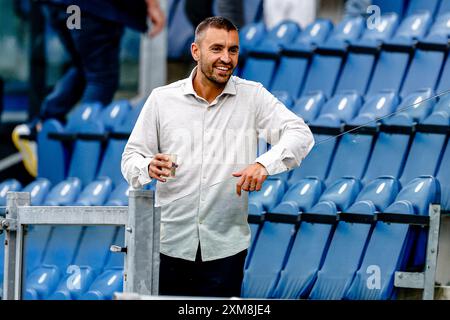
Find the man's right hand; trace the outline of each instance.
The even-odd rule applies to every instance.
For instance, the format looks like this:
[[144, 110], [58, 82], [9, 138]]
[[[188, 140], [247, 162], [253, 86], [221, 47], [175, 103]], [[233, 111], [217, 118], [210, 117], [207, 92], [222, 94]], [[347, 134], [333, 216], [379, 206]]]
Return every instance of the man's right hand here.
[[165, 180], [164, 177], [168, 177], [170, 174], [172, 166], [172, 162], [169, 157], [170, 156], [163, 154], [159, 153], [154, 156], [154, 157], [150, 163], [148, 169], [149, 167], [149, 175], [152, 179], [156, 179], [161, 182], [166, 182], [166, 178]]

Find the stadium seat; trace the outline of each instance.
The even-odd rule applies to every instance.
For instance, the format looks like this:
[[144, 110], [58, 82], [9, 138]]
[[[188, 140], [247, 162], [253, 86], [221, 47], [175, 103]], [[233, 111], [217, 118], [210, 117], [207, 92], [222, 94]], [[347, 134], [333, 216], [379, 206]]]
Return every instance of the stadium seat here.
[[114, 188], [105, 204], [107, 206], [124, 206], [128, 205], [128, 196], [130, 188], [130, 187], [126, 181], [124, 181], [124, 182], [118, 185]]
[[447, 15], [446, 14], [450, 13], [450, 3], [448, 1], [442, 0], [438, 9], [436, 16], [439, 17], [443, 15]]
[[266, 28], [263, 22], [256, 22], [245, 25], [239, 32], [240, 45], [239, 50], [239, 55], [240, 63], [242, 59], [246, 59], [248, 52], [256, 48], [263, 40], [267, 34]]
[[49, 180], [44, 178], [38, 178], [32, 182], [25, 187], [22, 191], [22, 192], [26, 192], [30, 193], [31, 206], [32, 205], [37, 206], [42, 205], [43, 202], [49, 191], [51, 187], [51, 184]]
[[264, 182], [260, 191], [249, 192], [249, 198], [248, 202], [249, 214], [254, 215], [261, 215], [268, 212], [276, 206], [281, 200], [286, 190], [286, 184], [284, 180], [278, 179], [268, 179]]
[[325, 179], [327, 175], [335, 153], [338, 139], [333, 137], [332, 135], [318, 134], [314, 134], [315, 144], [314, 146], [306, 158], [302, 161], [301, 165], [293, 170], [287, 182], [289, 187], [304, 178], [309, 177], [315, 177], [321, 180]]
[[[306, 27], [298, 36], [294, 42], [283, 45], [280, 62], [275, 74], [273, 82], [271, 86], [271, 91], [285, 91], [292, 99], [296, 99], [301, 91], [308, 69], [310, 57], [313, 53], [313, 49], [325, 41], [333, 27], [331, 21], [324, 19], [318, 19]], [[295, 77], [292, 77], [293, 70], [295, 70]]]
[[[393, 299], [397, 296], [394, 286], [394, 275], [396, 271], [404, 271], [411, 254], [415, 234], [409, 224], [389, 223], [378, 221], [375, 226], [361, 264], [349, 288], [344, 295], [344, 299], [360, 300], [375, 299], [380, 300]], [[413, 180], [407, 185], [403, 187], [397, 196], [394, 203], [384, 210], [384, 212], [391, 213], [423, 215], [428, 215], [428, 207], [430, 203], [437, 203], [439, 196], [439, 185], [434, 177], [428, 176], [423, 176]], [[379, 281], [373, 281], [375, 275]], [[368, 282], [375, 285], [368, 286]]]
[[38, 177], [47, 178], [54, 185], [65, 179], [70, 162], [70, 147], [62, 141], [51, 139], [47, 136], [51, 133], [65, 134], [72, 135], [78, 133], [83, 128], [85, 123], [98, 118], [102, 108], [102, 105], [98, 103], [91, 103], [87, 104], [82, 104], [76, 108], [69, 114], [67, 123], [64, 127], [59, 121], [52, 119], [47, 120], [43, 123], [41, 131], [39, 131], [37, 136], [38, 152]]
[[38, 300], [47, 299], [53, 293], [62, 277], [71, 270], [69, 267], [75, 256], [82, 234], [82, 227], [76, 226], [58, 226], [52, 228], [51, 237], [48, 242], [42, 263], [33, 271], [29, 274], [24, 282], [24, 300]]
[[[320, 267], [328, 249], [330, 236], [332, 235], [333, 224], [315, 223], [303, 221], [300, 224], [295, 236], [294, 242], [291, 249], [285, 265], [281, 271], [280, 276], [272, 296], [274, 298], [282, 298], [295, 299], [308, 297], [310, 290], [316, 279], [317, 273]], [[346, 211], [353, 202], [360, 191], [360, 185], [358, 181], [352, 178], [342, 178], [325, 190], [318, 202], [309, 212], [321, 215], [335, 215], [341, 211]]]
[[367, 47], [371, 48], [376, 47], [392, 37], [396, 30], [399, 24], [400, 20], [399, 16], [397, 13], [390, 11], [383, 11], [380, 17], [378, 22], [375, 26], [371, 28], [367, 27], [362, 35], [360, 39], [359, 39], [351, 43], [360, 47]]
[[417, 11], [416, 12], [404, 18], [397, 30], [393, 38], [386, 41], [386, 43], [400, 45], [410, 45], [414, 43], [418, 40], [422, 38], [428, 31], [431, 25], [433, 18], [429, 11]]
[[428, 11], [432, 17], [434, 16], [438, 8], [441, 1], [442, 0], [410, 0], [408, 6], [406, 14], [406, 16], [409, 16], [419, 11]]
[[[311, 299], [333, 300], [338, 299], [342, 299], [345, 292], [349, 287], [363, 255], [366, 244], [370, 236], [371, 228], [371, 224], [344, 222], [346, 221], [339, 221], [334, 232], [329, 249], [322, 268], [319, 270], [316, 281], [309, 297]], [[399, 185], [396, 179], [388, 177], [381, 177], [367, 184], [359, 194], [354, 204], [345, 212], [359, 214], [372, 215], [385, 209], [388, 205], [392, 203], [399, 190]]]
[[[243, 286], [241, 294], [243, 297], [266, 298], [271, 296], [281, 269], [291, 245], [295, 234], [296, 229], [295, 225], [281, 222], [264, 221], [256, 243], [254, 244], [252, 257], [244, 274]], [[323, 186], [319, 179], [305, 179], [291, 187], [284, 196], [280, 204], [270, 211], [275, 216], [284, 214], [296, 216], [302, 212], [308, 211], [318, 200], [323, 190]]]
[[291, 110], [293, 112], [298, 116], [302, 118], [306, 123], [309, 123], [315, 119], [320, 112], [322, 107], [325, 102], [325, 95], [320, 91], [314, 91], [304, 95], [296, 100]]
[[7, 198], [7, 193], [11, 191], [20, 191], [22, 188], [20, 182], [15, 179], [9, 179], [0, 183], [0, 206], [6, 206]]
[[348, 122], [355, 116], [357, 112], [361, 107], [362, 103], [362, 99], [356, 91], [352, 90], [346, 90], [335, 94], [331, 99], [327, 101], [321, 109], [321, 111], [317, 118], [310, 123], [311, 125], [316, 126], [320, 126], [340, 128], [342, 124]]
[[[449, 23], [450, 17], [450, 11], [445, 14], [440, 16], [436, 19], [427, 35], [420, 40], [426, 43], [439, 44], [443, 45], [447, 44], [448, 38], [450, 34], [450, 27]], [[442, 2], [447, 2], [446, 0]]]
[[290, 43], [295, 39], [300, 31], [300, 27], [293, 21], [283, 21], [269, 31], [261, 43], [251, 50], [243, 68], [242, 73], [242, 78], [255, 81], [262, 83], [264, 87], [269, 88], [277, 65], [278, 56], [281, 50], [283, 44]]
[[51, 300], [78, 300], [88, 289], [95, 279], [101, 272], [107, 262], [107, 259], [110, 253], [109, 249], [116, 235], [117, 228], [113, 226], [90, 226], [85, 228], [82, 239], [79, 245], [76, 257], [69, 267], [71, 272], [61, 279], [55, 292], [48, 298]]
[[377, 6], [381, 9], [381, 13], [395, 12], [399, 17], [401, 19], [402, 19], [404, 14], [406, 13], [408, 1], [401, 1], [381, 0], [372, 0], [372, 5], [376, 5]]
[[423, 122], [431, 112], [433, 108], [437, 98], [434, 98], [434, 92], [430, 89], [421, 89], [411, 93], [405, 97], [395, 110], [395, 114], [381, 121], [387, 125], [407, 126], [411, 126], [417, 123]]
[[[94, 280], [88, 291], [81, 296], [79, 300], [112, 300], [114, 292], [123, 292], [123, 277], [124, 255], [119, 253], [111, 253], [108, 258], [108, 260], [103, 272]], [[123, 227], [118, 227], [114, 244], [119, 246], [124, 247], [124, 234], [125, 232]]]
[[363, 105], [360, 109], [356, 117], [349, 121], [348, 124], [353, 126], [370, 125], [372, 127], [376, 126], [377, 119], [390, 115], [397, 108], [399, 101], [398, 97], [393, 90], [382, 90], [381, 92], [366, 97], [366, 99]]

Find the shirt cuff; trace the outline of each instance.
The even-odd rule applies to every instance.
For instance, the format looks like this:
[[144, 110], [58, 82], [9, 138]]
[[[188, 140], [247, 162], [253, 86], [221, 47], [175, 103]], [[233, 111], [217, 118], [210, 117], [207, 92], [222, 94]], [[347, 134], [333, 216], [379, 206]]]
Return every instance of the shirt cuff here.
[[288, 170], [288, 169], [282, 160], [282, 154], [277, 155], [273, 153], [278, 151], [273, 148], [272, 149], [256, 158], [255, 162], [257, 162], [263, 165], [266, 169], [269, 175], [274, 175]]
[[138, 166], [139, 173], [138, 177], [138, 181], [141, 186], [143, 186], [146, 184], [150, 183], [152, 180], [149, 175], [149, 169], [148, 167], [150, 163], [153, 158], [143, 158], [140, 162]]

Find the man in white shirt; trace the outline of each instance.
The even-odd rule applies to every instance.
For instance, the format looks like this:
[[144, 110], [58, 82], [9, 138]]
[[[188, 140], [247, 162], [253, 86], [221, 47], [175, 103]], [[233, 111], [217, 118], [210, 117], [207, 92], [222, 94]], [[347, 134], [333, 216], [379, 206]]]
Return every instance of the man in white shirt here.
[[[221, 17], [210, 17], [197, 25], [194, 42], [191, 46], [192, 55], [197, 64], [190, 77], [153, 90], [145, 104], [131, 134], [122, 156], [122, 172], [127, 181], [135, 188], [140, 188], [154, 179], [158, 180], [156, 188], [156, 206], [161, 206], [160, 279], [160, 295], [216, 296], [239, 296], [243, 277], [243, 267], [250, 240], [250, 229], [247, 222], [248, 194], [241, 191], [259, 191], [267, 176], [283, 172], [298, 166], [314, 145], [314, 140], [311, 132], [303, 120], [291, 112], [259, 83], [241, 79], [232, 75], [238, 62], [239, 46], [238, 30], [230, 21]], [[258, 137], [263, 137], [273, 146], [270, 150], [256, 157]], [[169, 154], [177, 154], [176, 164], [170, 161]], [[173, 166], [177, 166], [175, 178], [169, 176]]]

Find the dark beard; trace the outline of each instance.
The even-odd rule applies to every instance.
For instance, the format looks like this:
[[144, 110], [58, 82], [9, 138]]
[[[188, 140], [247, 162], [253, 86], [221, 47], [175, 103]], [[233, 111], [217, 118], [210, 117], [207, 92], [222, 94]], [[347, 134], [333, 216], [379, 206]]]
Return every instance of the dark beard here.
[[225, 87], [226, 84], [230, 78], [233, 73], [234, 69], [233, 67], [232, 71], [225, 81], [222, 81], [213, 75], [213, 68], [215, 67], [212, 67], [212, 71], [211, 74], [207, 74], [204, 70], [207, 68], [203, 68], [203, 66], [204, 65], [200, 64], [200, 70], [206, 78], [218, 87]]

